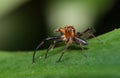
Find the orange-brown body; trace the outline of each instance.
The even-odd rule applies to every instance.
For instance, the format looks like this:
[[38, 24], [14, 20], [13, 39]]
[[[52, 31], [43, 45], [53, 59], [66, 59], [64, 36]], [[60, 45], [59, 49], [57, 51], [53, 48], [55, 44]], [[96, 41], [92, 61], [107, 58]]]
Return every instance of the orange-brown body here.
[[60, 28], [55, 31], [58, 32], [59, 32], [63, 35], [61, 36], [63, 40], [67, 42], [69, 38], [72, 38], [71, 43], [73, 39], [74, 41], [75, 37], [75, 32], [76, 34], [75, 29], [73, 26], [65, 26], [64, 28]]

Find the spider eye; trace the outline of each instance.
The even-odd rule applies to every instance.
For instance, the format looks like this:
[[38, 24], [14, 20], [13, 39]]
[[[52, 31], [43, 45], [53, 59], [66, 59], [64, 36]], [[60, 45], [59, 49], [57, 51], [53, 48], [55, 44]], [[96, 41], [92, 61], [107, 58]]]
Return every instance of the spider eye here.
[[61, 29], [58, 29], [58, 31], [61, 31]]

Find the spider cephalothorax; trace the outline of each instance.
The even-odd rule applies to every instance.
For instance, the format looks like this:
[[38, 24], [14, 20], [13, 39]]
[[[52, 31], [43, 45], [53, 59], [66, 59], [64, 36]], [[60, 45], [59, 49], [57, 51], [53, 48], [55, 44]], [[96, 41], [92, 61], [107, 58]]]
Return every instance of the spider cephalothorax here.
[[65, 41], [67, 42], [69, 39], [70, 38], [75, 39], [75, 28], [72, 26], [65, 26], [64, 28], [60, 28], [56, 30], [56, 32], [60, 32], [61, 34], [61, 38]]
[[52, 42], [46, 52], [45, 57], [46, 59], [47, 57], [47, 55], [49, 50], [54, 48], [56, 44], [57, 43], [61, 42], [65, 42], [66, 45], [63, 51], [62, 52], [62, 53], [57, 62], [61, 61], [61, 59], [64, 54], [65, 50], [67, 50], [67, 48], [68, 48], [70, 44], [74, 43], [79, 44], [82, 50], [85, 49], [83, 47], [84, 45], [88, 45], [87, 41], [83, 40], [83, 38], [81, 37], [86, 36], [87, 33], [87, 37], [91, 36], [97, 38], [91, 33], [93, 33], [91, 28], [86, 29], [84, 32], [76, 32], [74, 26], [64, 26], [66, 27], [55, 29], [57, 30], [55, 31], [60, 33], [60, 36], [50, 37], [44, 39], [35, 49], [33, 56], [33, 62], [32, 60], [33, 64], [35, 62], [34, 59], [36, 51], [37, 50], [43, 45], [46, 41], [51, 40], [53, 41], [53, 44]]

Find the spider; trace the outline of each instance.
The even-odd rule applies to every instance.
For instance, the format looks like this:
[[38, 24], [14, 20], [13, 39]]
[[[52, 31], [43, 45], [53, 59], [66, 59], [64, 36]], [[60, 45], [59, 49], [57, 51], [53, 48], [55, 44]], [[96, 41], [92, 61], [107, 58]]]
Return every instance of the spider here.
[[83, 51], [84, 48], [83, 47], [84, 45], [88, 45], [87, 41], [83, 39], [85, 35], [86, 39], [87, 38], [91, 36], [96, 38], [96, 39], [100, 41], [99, 39], [94, 36], [94, 34], [92, 34], [95, 30], [93, 28], [89, 28], [82, 32], [76, 32], [74, 26], [64, 26], [66, 27], [62, 27], [55, 30], [55, 32], [59, 32], [60, 34], [60, 36], [50, 37], [45, 38], [40, 44], [36, 47], [34, 52], [33, 55], [32, 63], [35, 63], [34, 57], [35, 59], [36, 50], [37, 50], [47, 41], [51, 40], [52, 41], [52, 45], [51, 43], [45, 54], [45, 60], [47, 57], [47, 55], [50, 49], [53, 49], [55, 47], [56, 43], [63, 42], [65, 42], [66, 45], [61, 54], [57, 61], [58, 62], [60, 62], [62, 57], [63, 57], [63, 56], [65, 52], [68, 48], [70, 45], [71, 44], [75, 43], [81, 46], [80, 47]]

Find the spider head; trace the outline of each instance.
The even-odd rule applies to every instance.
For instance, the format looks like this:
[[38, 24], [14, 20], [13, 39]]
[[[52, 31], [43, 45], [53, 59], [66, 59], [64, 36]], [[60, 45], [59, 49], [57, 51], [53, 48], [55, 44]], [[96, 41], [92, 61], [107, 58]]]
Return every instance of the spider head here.
[[66, 28], [66, 32], [71, 33], [75, 33], [75, 28], [72, 26], [66, 26], [65, 30]]
[[56, 29], [55, 33], [56, 32], [60, 32], [63, 36], [64, 33], [64, 35], [69, 34], [75, 34], [75, 28], [72, 26], [65, 26], [64, 28], [60, 28]]

